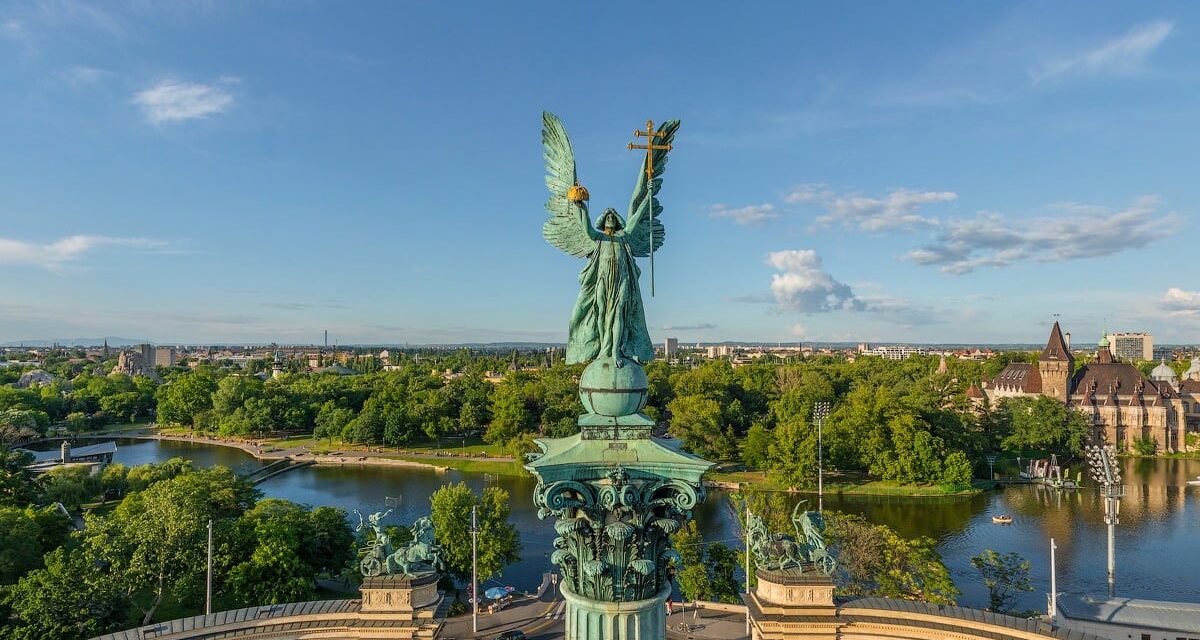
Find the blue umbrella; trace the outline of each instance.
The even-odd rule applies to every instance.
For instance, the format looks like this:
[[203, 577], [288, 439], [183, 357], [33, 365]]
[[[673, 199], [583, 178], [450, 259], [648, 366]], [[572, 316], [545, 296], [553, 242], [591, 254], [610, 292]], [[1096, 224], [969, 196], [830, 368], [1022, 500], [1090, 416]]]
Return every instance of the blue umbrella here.
[[503, 587], [493, 587], [486, 590], [484, 594], [486, 598], [496, 600], [494, 599], [499, 599], [507, 595], [515, 589], [510, 586], [505, 586]]

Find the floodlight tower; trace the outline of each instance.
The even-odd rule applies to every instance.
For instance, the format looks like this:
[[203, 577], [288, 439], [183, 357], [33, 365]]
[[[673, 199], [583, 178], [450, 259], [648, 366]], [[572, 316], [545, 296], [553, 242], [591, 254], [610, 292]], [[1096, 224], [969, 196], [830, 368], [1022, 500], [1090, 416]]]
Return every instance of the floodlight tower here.
[[831, 403], [824, 401], [819, 401], [815, 403], [813, 410], [813, 418], [817, 424], [818, 432], [818, 511], [823, 513], [823, 422], [830, 412], [831, 407]]
[[1091, 476], [1102, 488], [1102, 493], [1105, 503], [1105, 513], [1104, 520], [1107, 527], [1107, 578], [1110, 598], [1115, 596], [1115, 525], [1119, 523], [1119, 498], [1123, 496], [1124, 490], [1117, 461], [1115, 448], [1111, 445], [1098, 446], [1094, 445], [1087, 448], [1086, 452]]

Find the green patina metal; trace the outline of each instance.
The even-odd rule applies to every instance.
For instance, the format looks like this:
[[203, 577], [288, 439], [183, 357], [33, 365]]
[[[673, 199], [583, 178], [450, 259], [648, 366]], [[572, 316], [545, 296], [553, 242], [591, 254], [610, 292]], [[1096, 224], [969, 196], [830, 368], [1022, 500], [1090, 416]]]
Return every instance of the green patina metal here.
[[[652, 150], [650, 171], [654, 178], [648, 180], [647, 171], [640, 168], [625, 220], [612, 208], [606, 209], [594, 227], [589, 216], [586, 189], [580, 189], [573, 151], [564, 126], [555, 115], [544, 111], [542, 136], [546, 169], [545, 183], [551, 194], [545, 206], [551, 216], [543, 225], [543, 235], [550, 244], [573, 256], [587, 258], [587, 264], [579, 276], [580, 292], [571, 316], [566, 362], [570, 364], [587, 362], [601, 355], [609, 356], [616, 367], [622, 367], [628, 359], [644, 364], [653, 358], [653, 345], [648, 334], [639, 283], [640, 269], [633, 258], [647, 256], [663, 244], [665, 229], [658, 218], [662, 210], [657, 198], [667, 161], [667, 149]], [[678, 119], [660, 125], [654, 143], [669, 146], [679, 125]]]
[[800, 511], [803, 501], [793, 509], [792, 519], [795, 535], [770, 532], [761, 517], [750, 514], [747, 525], [748, 542], [753, 560], [758, 568], [770, 571], [790, 571], [800, 573], [814, 573], [831, 576], [837, 566], [835, 560], [826, 547], [824, 536], [825, 523], [820, 513], [815, 511]]
[[[430, 518], [424, 517], [417, 519], [410, 528], [410, 541], [395, 547], [381, 522], [392, 510], [385, 512], [374, 512], [367, 517], [367, 524], [375, 535], [360, 552], [360, 572], [365, 578], [386, 575], [422, 576], [431, 574], [444, 568], [441, 547], [436, 544], [433, 524]], [[365, 528], [361, 514], [356, 510], [360, 520], [356, 530], [360, 532]]]
[[[565, 438], [536, 440], [540, 453], [532, 454], [525, 467], [539, 479], [533, 496], [541, 518], [556, 517], [553, 563], [559, 567], [568, 604], [567, 634], [593, 637], [597, 628], [616, 629], [626, 627], [595, 625], [597, 617], [637, 614], [626, 631], [610, 631], [618, 637], [664, 637], [663, 602], [669, 592], [671, 564], [677, 557], [669, 538], [692, 517], [692, 509], [704, 499], [702, 475], [712, 464], [651, 436], [654, 421], [640, 413], [646, 403], [648, 383], [641, 365], [653, 358], [638, 281], [640, 271], [634, 260], [662, 244], [663, 228], [657, 217], [662, 209], [656, 198], [666, 160], [666, 149], [649, 150], [650, 166], [641, 168], [626, 221], [609, 209], [593, 229], [586, 212], [587, 193], [578, 184], [572, 151], [561, 120], [545, 112], [543, 133], [551, 218], [542, 229], [548, 242], [572, 255], [589, 258], [580, 279], [581, 291], [571, 317], [567, 362], [589, 362], [580, 379], [580, 400], [586, 412], [579, 417], [580, 434]], [[678, 120], [662, 124], [654, 141], [668, 147], [678, 126]], [[612, 603], [622, 603], [633, 609], [613, 608]]]

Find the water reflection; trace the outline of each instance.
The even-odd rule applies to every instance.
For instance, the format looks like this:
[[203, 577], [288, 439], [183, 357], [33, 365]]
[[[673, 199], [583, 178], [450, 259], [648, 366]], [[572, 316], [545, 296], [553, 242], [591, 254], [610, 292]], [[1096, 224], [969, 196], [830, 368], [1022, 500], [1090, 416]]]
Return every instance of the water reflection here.
[[[1028, 484], [973, 497], [906, 498], [895, 497], [827, 496], [825, 508], [860, 514], [874, 522], [887, 524], [906, 537], [925, 536], [933, 537], [963, 595], [960, 601], [970, 606], [985, 606], [986, 593], [968, 559], [987, 547], [1002, 552], [1014, 551], [1033, 562], [1032, 576], [1037, 592], [1022, 595], [1019, 608], [1044, 609], [1049, 579], [1048, 540], [1054, 536], [1059, 546], [1059, 583], [1064, 591], [1106, 592], [1104, 511], [1097, 491], [1086, 489], [1068, 493]], [[1117, 529], [1117, 582], [1119, 595], [1200, 602], [1200, 487], [1187, 487], [1186, 481], [1200, 475], [1200, 460], [1161, 459], [1124, 459], [1127, 493], [1121, 504], [1121, 523]], [[330, 505], [367, 512], [395, 508], [394, 522], [408, 522], [428, 512], [428, 497], [443, 484], [461, 481], [478, 490], [486, 485], [485, 478], [419, 468], [342, 467], [307, 467], [275, 477], [259, 486], [266, 495], [314, 505]], [[534, 588], [548, 567], [553, 531], [549, 523], [538, 520], [530, 498], [535, 484], [530, 478], [495, 477], [496, 484], [510, 491], [514, 522], [523, 540], [523, 560], [504, 571], [503, 582], [522, 588]], [[204, 466], [218, 464], [246, 470], [262, 464], [240, 450], [180, 442], [124, 441], [119, 444], [116, 460], [130, 465], [161, 460], [180, 454]], [[694, 514], [706, 540], [738, 544], [739, 529], [726, 492], [714, 490]], [[993, 525], [992, 515], [1013, 514], [1013, 525]]]

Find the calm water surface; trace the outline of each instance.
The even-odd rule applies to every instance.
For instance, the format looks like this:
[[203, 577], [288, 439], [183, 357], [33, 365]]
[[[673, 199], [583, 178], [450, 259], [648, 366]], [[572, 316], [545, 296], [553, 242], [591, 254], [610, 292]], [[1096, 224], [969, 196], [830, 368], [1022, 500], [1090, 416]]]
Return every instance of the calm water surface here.
[[[1061, 492], [1034, 486], [1019, 486], [968, 498], [826, 497], [826, 508], [865, 515], [871, 521], [889, 525], [905, 536], [927, 536], [934, 538], [962, 593], [961, 604], [985, 607], [986, 593], [968, 559], [987, 547], [1002, 552], [1015, 551], [1033, 563], [1032, 577], [1036, 591], [1021, 598], [1021, 608], [1044, 610], [1049, 581], [1048, 540], [1057, 539], [1060, 590], [1105, 594], [1105, 529], [1102, 504], [1096, 491]], [[1126, 495], [1121, 502], [1121, 523], [1116, 529], [1118, 594], [1124, 596], [1200, 602], [1200, 487], [1185, 484], [1200, 475], [1200, 460], [1125, 460]], [[407, 523], [429, 512], [429, 496], [443, 484], [461, 481], [478, 490], [487, 484], [482, 476], [413, 468], [311, 466], [286, 473], [258, 485], [265, 495], [312, 505], [329, 505], [366, 512], [384, 510], [397, 496], [401, 500], [390, 521]], [[510, 491], [514, 522], [520, 533], [524, 559], [504, 571], [503, 582], [522, 588], [534, 588], [549, 566], [553, 529], [550, 522], [538, 521], [531, 497], [536, 482], [528, 478], [495, 477], [494, 483]], [[186, 457], [202, 466], [221, 465], [247, 471], [263, 464], [241, 450], [182, 442], [120, 440], [115, 461], [130, 465], [161, 461], [176, 455]], [[712, 491], [695, 515], [707, 539], [737, 545], [738, 526], [723, 491]], [[991, 515], [1011, 514], [1013, 525], [992, 525]]]

